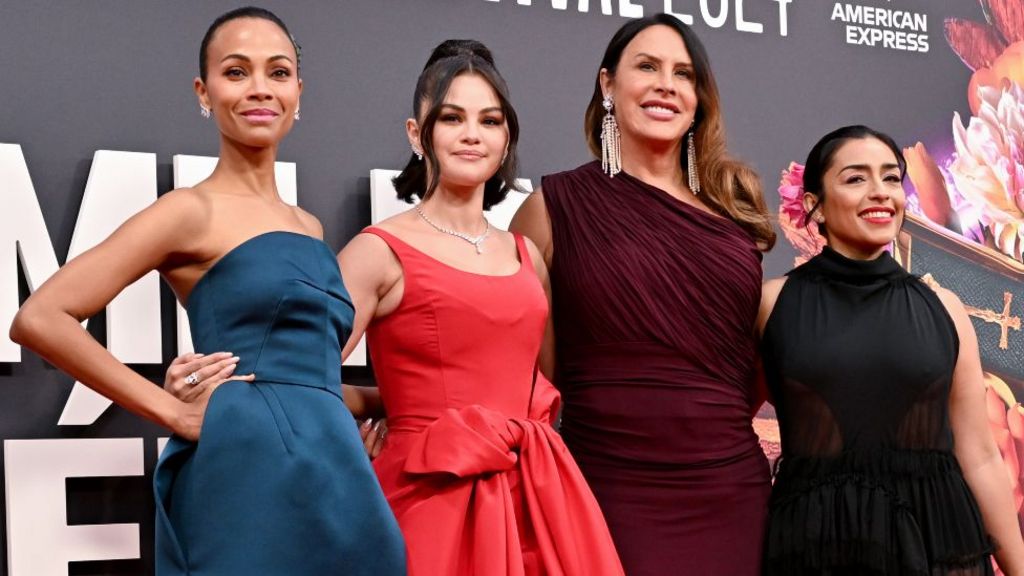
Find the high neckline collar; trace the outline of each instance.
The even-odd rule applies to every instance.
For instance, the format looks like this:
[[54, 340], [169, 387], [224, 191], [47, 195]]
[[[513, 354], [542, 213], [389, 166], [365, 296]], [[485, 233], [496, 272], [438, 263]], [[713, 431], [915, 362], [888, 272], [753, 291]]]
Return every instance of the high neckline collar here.
[[860, 283], [866, 283], [878, 280], [891, 280], [909, 275], [892, 256], [886, 251], [876, 258], [869, 260], [861, 260], [849, 258], [826, 246], [821, 253], [805, 264], [809, 271], [817, 272], [825, 276]]

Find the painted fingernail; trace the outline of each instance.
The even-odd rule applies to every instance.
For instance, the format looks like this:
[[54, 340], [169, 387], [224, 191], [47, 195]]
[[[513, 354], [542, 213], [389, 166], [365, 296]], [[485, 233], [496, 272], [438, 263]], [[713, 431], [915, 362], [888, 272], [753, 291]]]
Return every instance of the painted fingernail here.
[[239, 362], [240, 358], [241, 357], [235, 356], [231, 358], [231, 362], [235, 363]]
[[376, 431], [380, 430], [383, 421], [378, 421], [374, 426], [374, 430]]
[[365, 429], [369, 429], [373, 421], [373, 419], [372, 418], [368, 418], [363, 422], [362, 427]]

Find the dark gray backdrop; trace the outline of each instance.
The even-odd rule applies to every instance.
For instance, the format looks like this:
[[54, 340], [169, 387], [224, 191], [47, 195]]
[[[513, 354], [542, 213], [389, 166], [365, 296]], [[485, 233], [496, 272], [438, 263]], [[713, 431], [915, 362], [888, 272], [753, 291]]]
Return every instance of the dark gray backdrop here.
[[[368, 175], [372, 168], [399, 168], [408, 156], [402, 121], [410, 114], [412, 86], [430, 48], [447, 37], [473, 37], [490, 45], [509, 84], [522, 124], [522, 175], [538, 184], [542, 174], [569, 169], [589, 159], [582, 135], [582, 116], [606, 42], [625, 18], [599, 14], [600, 0], [592, 0], [589, 14], [576, 12], [576, 0], [563, 12], [544, 0], [523, 7], [512, 0], [320, 0], [262, 2], [285, 20], [303, 47], [303, 116], [281, 150], [280, 159], [298, 163], [299, 203], [323, 220], [327, 242], [337, 249], [369, 222]], [[59, 260], [66, 255], [94, 150], [103, 149], [157, 153], [160, 193], [170, 189], [172, 154], [217, 155], [215, 124], [200, 117], [192, 88], [200, 39], [213, 17], [240, 4], [226, 1], [0, 1], [0, 142], [21, 144]], [[723, 28], [712, 29], [700, 18], [700, 0], [673, 0], [674, 11], [695, 15], [695, 27], [710, 53], [722, 96], [732, 151], [758, 168], [773, 206], [779, 171], [791, 160], [802, 160], [811, 144], [825, 132], [844, 123], [867, 123], [892, 133], [902, 144], [948, 142], [953, 110], [969, 115], [965, 94], [970, 73], [942, 40], [941, 20], [949, 15], [983, 20], [980, 6], [966, 0], [860, 0], [859, 4], [928, 13], [930, 52], [921, 54], [845, 44], [843, 24], [829, 21], [834, 1], [795, 0], [788, 7], [788, 37], [778, 34], [778, 4], [771, 0], [742, 0], [746, 19], [764, 23], [764, 34], [737, 32], [732, 16]], [[115, 408], [90, 427], [58, 427], [56, 423], [72, 382], [27, 352], [20, 364], [0, 364], [0, 434], [4, 439], [146, 436], [147, 472], [152, 472], [154, 438], [162, 432]], [[152, 508], [147, 478], [69, 480], [70, 523], [140, 522], [143, 530], [143, 560], [71, 564], [71, 574], [137, 574], [151, 571]], [[790, 267], [794, 253], [782, 238], [765, 260], [766, 275], [778, 275]], [[165, 359], [172, 358], [171, 299], [165, 294]], [[664, 1], [636, 1], [649, 14], [664, 9]], [[160, 367], [140, 367], [141, 372], [159, 379]], [[6, 574], [6, 549], [0, 553], [0, 571]], [[94, 322], [92, 330], [102, 338], [102, 322]], [[8, 541], [1, 527], [0, 547]], [[365, 379], [366, 369], [351, 372]]]

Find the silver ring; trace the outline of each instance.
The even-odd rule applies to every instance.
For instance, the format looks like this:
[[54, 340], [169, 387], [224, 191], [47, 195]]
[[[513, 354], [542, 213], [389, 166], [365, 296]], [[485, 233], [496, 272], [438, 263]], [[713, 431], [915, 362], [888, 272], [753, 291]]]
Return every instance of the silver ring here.
[[199, 378], [196, 371], [189, 373], [184, 379], [184, 382], [189, 385], [192, 386], [196, 385], [199, 381]]

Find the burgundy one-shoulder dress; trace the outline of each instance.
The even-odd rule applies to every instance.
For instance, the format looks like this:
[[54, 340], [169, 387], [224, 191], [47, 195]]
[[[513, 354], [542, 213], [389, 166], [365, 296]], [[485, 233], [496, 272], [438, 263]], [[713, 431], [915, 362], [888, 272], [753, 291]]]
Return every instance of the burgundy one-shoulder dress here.
[[610, 179], [596, 162], [542, 179], [542, 188], [552, 227], [554, 251], [551, 272], [557, 360], [557, 384], [563, 395], [562, 435], [602, 508], [628, 576], [679, 574], [741, 576], [759, 574], [769, 485], [769, 468], [751, 423], [754, 400], [755, 341], [753, 328], [759, 304], [762, 275], [759, 252], [751, 237], [734, 222], [691, 206], [623, 172]]

